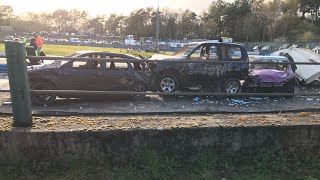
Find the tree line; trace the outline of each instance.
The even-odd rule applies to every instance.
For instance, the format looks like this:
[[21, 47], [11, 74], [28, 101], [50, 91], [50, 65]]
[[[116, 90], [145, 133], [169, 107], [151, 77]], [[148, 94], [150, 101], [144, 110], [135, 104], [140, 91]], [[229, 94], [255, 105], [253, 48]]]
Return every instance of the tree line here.
[[[222, 0], [216, 0], [207, 6], [206, 10], [198, 14], [190, 10], [180, 10], [164, 9], [160, 10], [160, 38], [163, 40], [173, 40], [186, 38], [207, 39], [215, 39], [222, 36], [231, 37], [236, 41], [320, 41], [320, 0], [235, 0], [233, 3]], [[137, 9], [133, 11], [128, 15], [114, 14], [91, 17], [88, 12], [75, 9], [70, 10], [60, 9], [53, 11], [55, 12], [37, 13], [29, 12], [23, 15], [15, 16], [12, 6], [0, 5], [0, 26], [8, 25], [13, 26], [16, 32], [51, 31], [75, 33], [82, 31], [92, 30], [96, 34], [102, 34], [111, 33], [116, 35], [127, 34], [133, 34], [135, 38], [144, 37], [155, 37], [156, 19], [157, 9], [150, 7]]]

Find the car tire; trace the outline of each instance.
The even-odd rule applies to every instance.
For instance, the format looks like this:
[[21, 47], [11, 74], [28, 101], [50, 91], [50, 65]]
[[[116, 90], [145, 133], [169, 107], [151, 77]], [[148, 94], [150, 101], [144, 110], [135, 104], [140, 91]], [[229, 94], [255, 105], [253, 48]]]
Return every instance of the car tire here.
[[174, 92], [178, 89], [179, 85], [177, 78], [173, 75], [167, 74], [169, 75], [164, 75], [160, 76], [158, 83], [158, 88], [160, 92]]
[[[56, 99], [56, 95], [54, 94], [45, 94], [31, 93], [31, 99], [33, 104], [38, 105], [49, 105], [53, 104]], [[31, 83], [31, 89], [36, 90], [52, 90], [56, 89], [54, 85], [52, 83], [48, 82], [38, 82], [36, 83]]]
[[295, 83], [295, 79], [288, 81], [284, 87], [283, 92], [286, 93], [292, 93], [292, 95], [286, 95], [286, 97], [291, 98], [294, 96], [294, 92], [296, 81]]
[[[130, 91], [137, 92], [146, 92], [147, 90], [146, 86], [142, 83], [135, 83], [131, 86]], [[130, 95], [131, 98], [135, 100], [140, 100], [144, 99], [146, 95], [144, 94], [137, 94], [133, 95]]]
[[223, 83], [221, 92], [223, 93], [227, 93], [231, 94], [240, 93], [241, 91], [241, 84], [239, 79], [233, 78], [229, 78], [231, 79], [228, 79]]

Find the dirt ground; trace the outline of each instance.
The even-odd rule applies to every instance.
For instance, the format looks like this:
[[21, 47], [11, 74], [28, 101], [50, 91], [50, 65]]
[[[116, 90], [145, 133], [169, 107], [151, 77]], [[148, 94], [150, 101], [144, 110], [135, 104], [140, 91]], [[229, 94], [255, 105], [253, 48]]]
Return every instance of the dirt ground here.
[[9, 116], [0, 116], [0, 131], [15, 131], [38, 132], [47, 132], [52, 131], [56, 132], [85, 131], [123, 130], [144, 129], [157, 129], [159, 130], [177, 128], [188, 128], [211, 127], [237, 127], [242, 126], [246, 127], [253, 126], [285, 126], [308, 125], [320, 125], [320, 113], [316, 112], [302, 112], [298, 113], [288, 113], [266, 114], [204, 114], [200, 115], [184, 114], [158, 115], [120, 115], [98, 116], [65, 116], [61, 117], [53, 116], [45, 116], [41, 117], [37, 116], [33, 117], [33, 124], [32, 128], [16, 128], [12, 127], [13, 118]]

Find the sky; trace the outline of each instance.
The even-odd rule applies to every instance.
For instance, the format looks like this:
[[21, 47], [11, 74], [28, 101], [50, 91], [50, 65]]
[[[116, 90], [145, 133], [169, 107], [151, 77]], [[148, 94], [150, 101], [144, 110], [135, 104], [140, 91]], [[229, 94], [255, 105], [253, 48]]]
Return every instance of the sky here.
[[[158, 4], [158, 0], [26, 0], [0, 0], [0, 5], [8, 5], [12, 6], [16, 15], [19, 15], [26, 12], [51, 12], [58, 9], [74, 9], [85, 10], [89, 12], [89, 14], [93, 16], [105, 14], [107, 15], [113, 13], [128, 15], [132, 11], [140, 8], [147, 7], [154, 7], [156, 8]], [[165, 8], [169, 8], [174, 10], [183, 9], [189, 9], [197, 13], [199, 13], [206, 9], [210, 5], [213, 0], [159, 0], [160, 9]], [[231, 2], [234, 0], [225, 0]]]

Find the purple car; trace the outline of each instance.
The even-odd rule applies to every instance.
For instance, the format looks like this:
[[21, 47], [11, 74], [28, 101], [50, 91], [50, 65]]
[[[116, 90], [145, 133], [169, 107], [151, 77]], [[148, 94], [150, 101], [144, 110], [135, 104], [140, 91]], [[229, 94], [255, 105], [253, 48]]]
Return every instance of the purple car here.
[[[259, 92], [273, 92], [290, 93], [294, 93], [295, 79], [295, 75], [292, 69], [290, 64], [251, 64], [248, 76], [245, 80], [243, 86], [250, 91]], [[252, 62], [289, 62], [288, 57], [280, 56], [261, 56], [255, 58]]]

